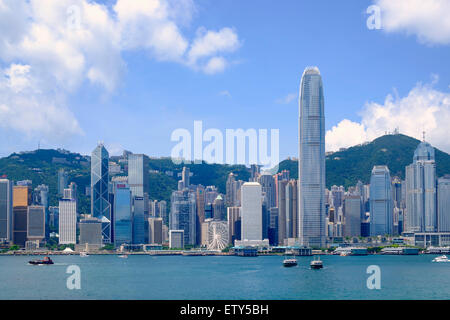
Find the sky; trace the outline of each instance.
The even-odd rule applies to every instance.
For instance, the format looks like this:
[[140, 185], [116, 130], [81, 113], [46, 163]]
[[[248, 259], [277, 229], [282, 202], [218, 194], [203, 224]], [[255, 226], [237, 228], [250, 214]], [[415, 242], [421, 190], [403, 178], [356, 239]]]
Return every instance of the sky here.
[[398, 128], [400, 132], [421, 139], [424, 130], [427, 140], [440, 149], [450, 153], [450, 58], [450, 2], [446, 0], [347, 0], [343, 1], [269, 0], [120, 0], [97, 1], [76, 0], [0, 0], [0, 95], [0, 155], [40, 148], [62, 148], [88, 155], [101, 140], [112, 155], [120, 154], [124, 149], [153, 156], [169, 156], [176, 143], [170, 140], [175, 129], [184, 128], [192, 132], [194, 121], [202, 121], [204, 130], [214, 127], [225, 133], [225, 129], [279, 129], [280, 158], [297, 157], [298, 117], [298, 93], [301, 76], [306, 66], [318, 66], [323, 77], [326, 127], [326, 150], [331, 151], [365, 142]]

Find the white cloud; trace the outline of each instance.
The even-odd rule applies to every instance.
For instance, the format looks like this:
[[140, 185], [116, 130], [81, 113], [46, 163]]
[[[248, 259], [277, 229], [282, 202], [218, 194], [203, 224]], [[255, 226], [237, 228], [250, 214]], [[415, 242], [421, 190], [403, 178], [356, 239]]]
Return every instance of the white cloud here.
[[450, 1], [446, 0], [429, 0], [425, 1], [421, 0], [375, 0], [375, 4], [381, 8], [381, 14], [382, 28], [388, 32], [404, 32], [407, 34], [413, 34], [417, 36], [420, 42], [431, 44], [450, 44]]
[[71, 111], [65, 107], [63, 99], [57, 96], [49, 96], [37, 89], [37, 81], [33, 76], [31, 67], [27, 65], [12, 64], [9, 68], [0, 71], [0, 127], [7, 129], [12, 129], [22, 133], [29, 138], [38, 135], [50, 141], [61, 141], [65, 138], [75, 134], [79, 135], [83, 133], [77, 121]]
[[199, 59], [217, 54], [219, 52], [233, 52], [239, 48], [241, 44], [235, 31], [230, 28], [224, 28], [218, 31], [207, 31], [201, 27], [197, 32], [197, 37], [193, 42], [189, 51], [188, 55], [188, 59], [190, 63], [195, 64], [197, 61]]
[[391, 95], [387, 96], [383, 104], [372, 102], [367, 103], [361, 114], [362, 118], [360, 123], [355, 122], [345, 119], [326, 133], [326, 149], [330, 151], [335, 151], [342, 147], [346, 147], [372, 140], [399, 127], [400, 133], [420, 139], [422, 139], [422, 132], [426, 130], [426, 140], [435, 146], [447, 152], [450, 152], [450, 141], [448, 138], [450, 118], [450, 93], [442, 92], [434, 89], [432, 84], [428, 84], [424, 85], [419, 83], [404, 97], [395, 98]]
[[218, 93], [220, 94], [218, 95], [227, 97], [231, 98], [232, 97], [229, 91], [228, 90], [224, 90]]
[[289, 94], [288, 94], [284, 97], [276, 100], [276, 103], [281, 104], [288, 104], [295, 100], [298, 96], [298, 94], [296, 93], [291, 93]]
[[206, 74], [213, 74], [221, 72], [225, 69], [227, 65], [227, 61], [222, 57], [214, 57], [209, 59], [209, 60], [206, 64], [202, 69]]
[[[120, 83], [126, 67], [122, 57], [123, 52], [133, 50], [146, 50], [153, 59], [174, 62], [208, 74], [223, 72], [230, 63], [221, 54], [235, 51], [240, 44], [237, 34], [233, 29], [224, 28], [217, 32], [205, 30], [202, 34], [197, 34], [192, 42], [182, 33], [181, 28], [189, 24], [196, 11], [193, 0], [117, 0], [111, 7], [89, 0], [31, 0], [27, 1], [7, 0], [0, 0], [0, 71], [8, 80], [2, 82], [0, 100], [2, 120], [11, 119], [10, 127], [29, 133], [41, 130], [44, 134], [51, 136], [61, 131], [73, 134], [82, 132], [73, 114], [64, 104], [69, 94], [74, 94], [85, 82], [98, 86], [108, 92], [113, 92]], [[38, 121], [31, 123], [26, 129], [14, 121], [13, 116], [28, 117], [28, 112], [35, 113]], [[45, 127], [40, 123], [45, 120], [49, 121]], [[2, 71], [1, 66], [10, 66]]]

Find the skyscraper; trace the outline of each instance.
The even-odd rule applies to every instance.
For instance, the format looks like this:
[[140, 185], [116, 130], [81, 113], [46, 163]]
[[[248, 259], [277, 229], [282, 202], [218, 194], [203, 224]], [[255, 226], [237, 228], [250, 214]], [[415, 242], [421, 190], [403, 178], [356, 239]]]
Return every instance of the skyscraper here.
[[262, 190], [262, 192], [266, 194], [265, 195], [267, 200], [267, 205], [268, 209], [273, 208], [271, 207], [276, 207], [276, 192], [275, 181], [272, 175], [271, 175], [267, 173], [264, 173], [257, 177], [257, 182], [259, 182], [261, 186]]
[[284, 240], [287, 239], [286, 230], [286, 187], [288, 183], [288, 181], [286, 180], [282, 180], [278, 182], [278, 216], [278, 242], [279, 246], [284, 244]]
[[172, 232], [172, 230], [183, 230], [184, 241], [184, 245], [196, 245], [196, 193], [193, 192], [187, 189], [185, 189], [181, 191], [173, 191], [171, 198], [171, 208], [169, 222], [169, 228]]
[[261, 185], [256, 182], [247, 182], [242, 185], [241, 190], [241, 240], [262, 240], [263, 236], [262, 232], [263, 227], [262, 210], [262, 194]]
[[59, 244], [76, 244], [76, 232], [77, 214], [77, 210], [76, 201], [69, 199], [61, 199], [59, 202]]
[[392, 234], [393, 228], [393, 207], [391, 183], [389, 170], [387, 166], [374, 166], [371, 177], [370, 184], [370, 235], [372, 236]]
[[439, 179], [438, 182], [438, 227], [439, 225], [438, 232], [450, 232], [450, 175], [446, 175]]
[[132, 196], [136, 196], [143, 197], [145, 193], [149, 194], [149, 159], [146, 155], [140, 154], [129, 154], [128, 157], [128, 183], [132, 192]]
[[0, 179], [0, 239], [8, 241], [12, 241], [13, 236], [12, 221], [13, 216], [12, 215], [13, 197], [13, 193], [12, 184], [10, 180], [6, 179]]
[[46, 225], [45, 216], [45, 210], [44, 206], [28, 206], [27, 217], [27, 240], [33, 241], [37, 240], [40, 241], [44, 240], [45, 236], [45, 223]]
[[344, 228], [344, 236], [353, 237], [359, 237], [361, 234], [361, 215], [362, 205], [361, 196], [357, 195], [350, 196], [346, 196], [343, 201], [344, 221], [345, 221]]
[[290, 180], [286, 187], [285, 195], [286, 197], [286, 207], [285, 205], [286, 210], [285, 214], [286, 218], [286, 238], [298, 238], [298, 204], [297, 197], [298, 195], [297, 180]]
[[60, 168], [58, 171], [58, 193], [61, 197], [63, 194], [63, 192], [66, 187], [67, 189], [68, 181], [68, 175], [63, 168]]
[[413, 163], [406, 167], [406, 212], [405, 231], [410, 232], [433, 232], [437, 231], [436, 191], [436, 174], [435, 153], [434, 149], [429, 143], [422, 141], [414, 152]]
[[324, 201], [325, 185], [325, 131], [324, 100], [322, 79], [318, 67], [307, 67], [303, 73], [300, 86], [299, 103], [299, 204], [299, 237], [302, 245], [317, 247], [323, 247], [325, 244], [325, 205]]
[[114, 232], [115, 236], [114, 241], [116, 248], [123, 244], [131, 244], [133, 240], [132, 236], [133, 232], [132, 217], [132, 204], [131, 191], [128, 185], [124, 183], [114, 183]]
[[109, 162], [109, 154], [101, 142], [94, 150], [91, 157], [91, 212], [92, 216], [101, 220], [102, 224], [102, 235], [104, 243], [111, 243], [111, 210], [109, 200], [108, 184], [109, 180], [108, 168]]
[[30, 185], [17, 185], [13, 187], [13, 243], [20, 246], [24, 247], [27, 237], [27, 217], [28, 207], [31, 203], [31, 189]]
[[144, 197], [135, 196], [133, 199], [133, 244], [141, 244], [145, 243], [146, 234], [145, 233], [145, 215], [144, 210], [145, 202]]

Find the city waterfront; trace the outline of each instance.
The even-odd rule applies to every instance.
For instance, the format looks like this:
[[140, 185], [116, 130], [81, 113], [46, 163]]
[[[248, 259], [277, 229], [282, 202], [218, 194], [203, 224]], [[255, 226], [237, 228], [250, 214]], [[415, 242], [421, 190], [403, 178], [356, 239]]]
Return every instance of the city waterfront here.
[[[121, 259], [114, 255], [102, 255], [85, 257], [73, 256], [54, 256], [55, 265], [45, 266], [33, 266], [28, 264], [29, 256], [0, 256], [1, 282], [0, 299], [169, 299], [272, 299], [276, 300], [333, 299], [450, 299], [450, 263], [431, 263], [435, 255], [401, 256], [370, 255], [366, 256], [320, 256], [325, 266], [320, 270], [311, 270], [308, 266], [313, 257], [298, 257], [299, 267], [283, 268], [281, 256], [238, 257], [232, 256], [216, 256], [200, 257], [131, 255], [126, 259]], [[381, 289], [367, 289], [367, 280], [371, 275], [367, 273], [367, 267], [373, 265], [379, 266], [381, 271]], [[72, 273], [66, 273], [68, 266], [79, 266], [81, 273], [81, 289], [67, 289], [67, 280]]]

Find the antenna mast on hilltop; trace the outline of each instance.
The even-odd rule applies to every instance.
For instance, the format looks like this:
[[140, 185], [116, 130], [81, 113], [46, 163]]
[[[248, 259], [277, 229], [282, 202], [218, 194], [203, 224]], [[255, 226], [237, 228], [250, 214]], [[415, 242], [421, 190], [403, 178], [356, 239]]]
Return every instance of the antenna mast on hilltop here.
[[423, 132], [423, 142], [425, 142], [425, 136], [426, 132], [424, 130]]

